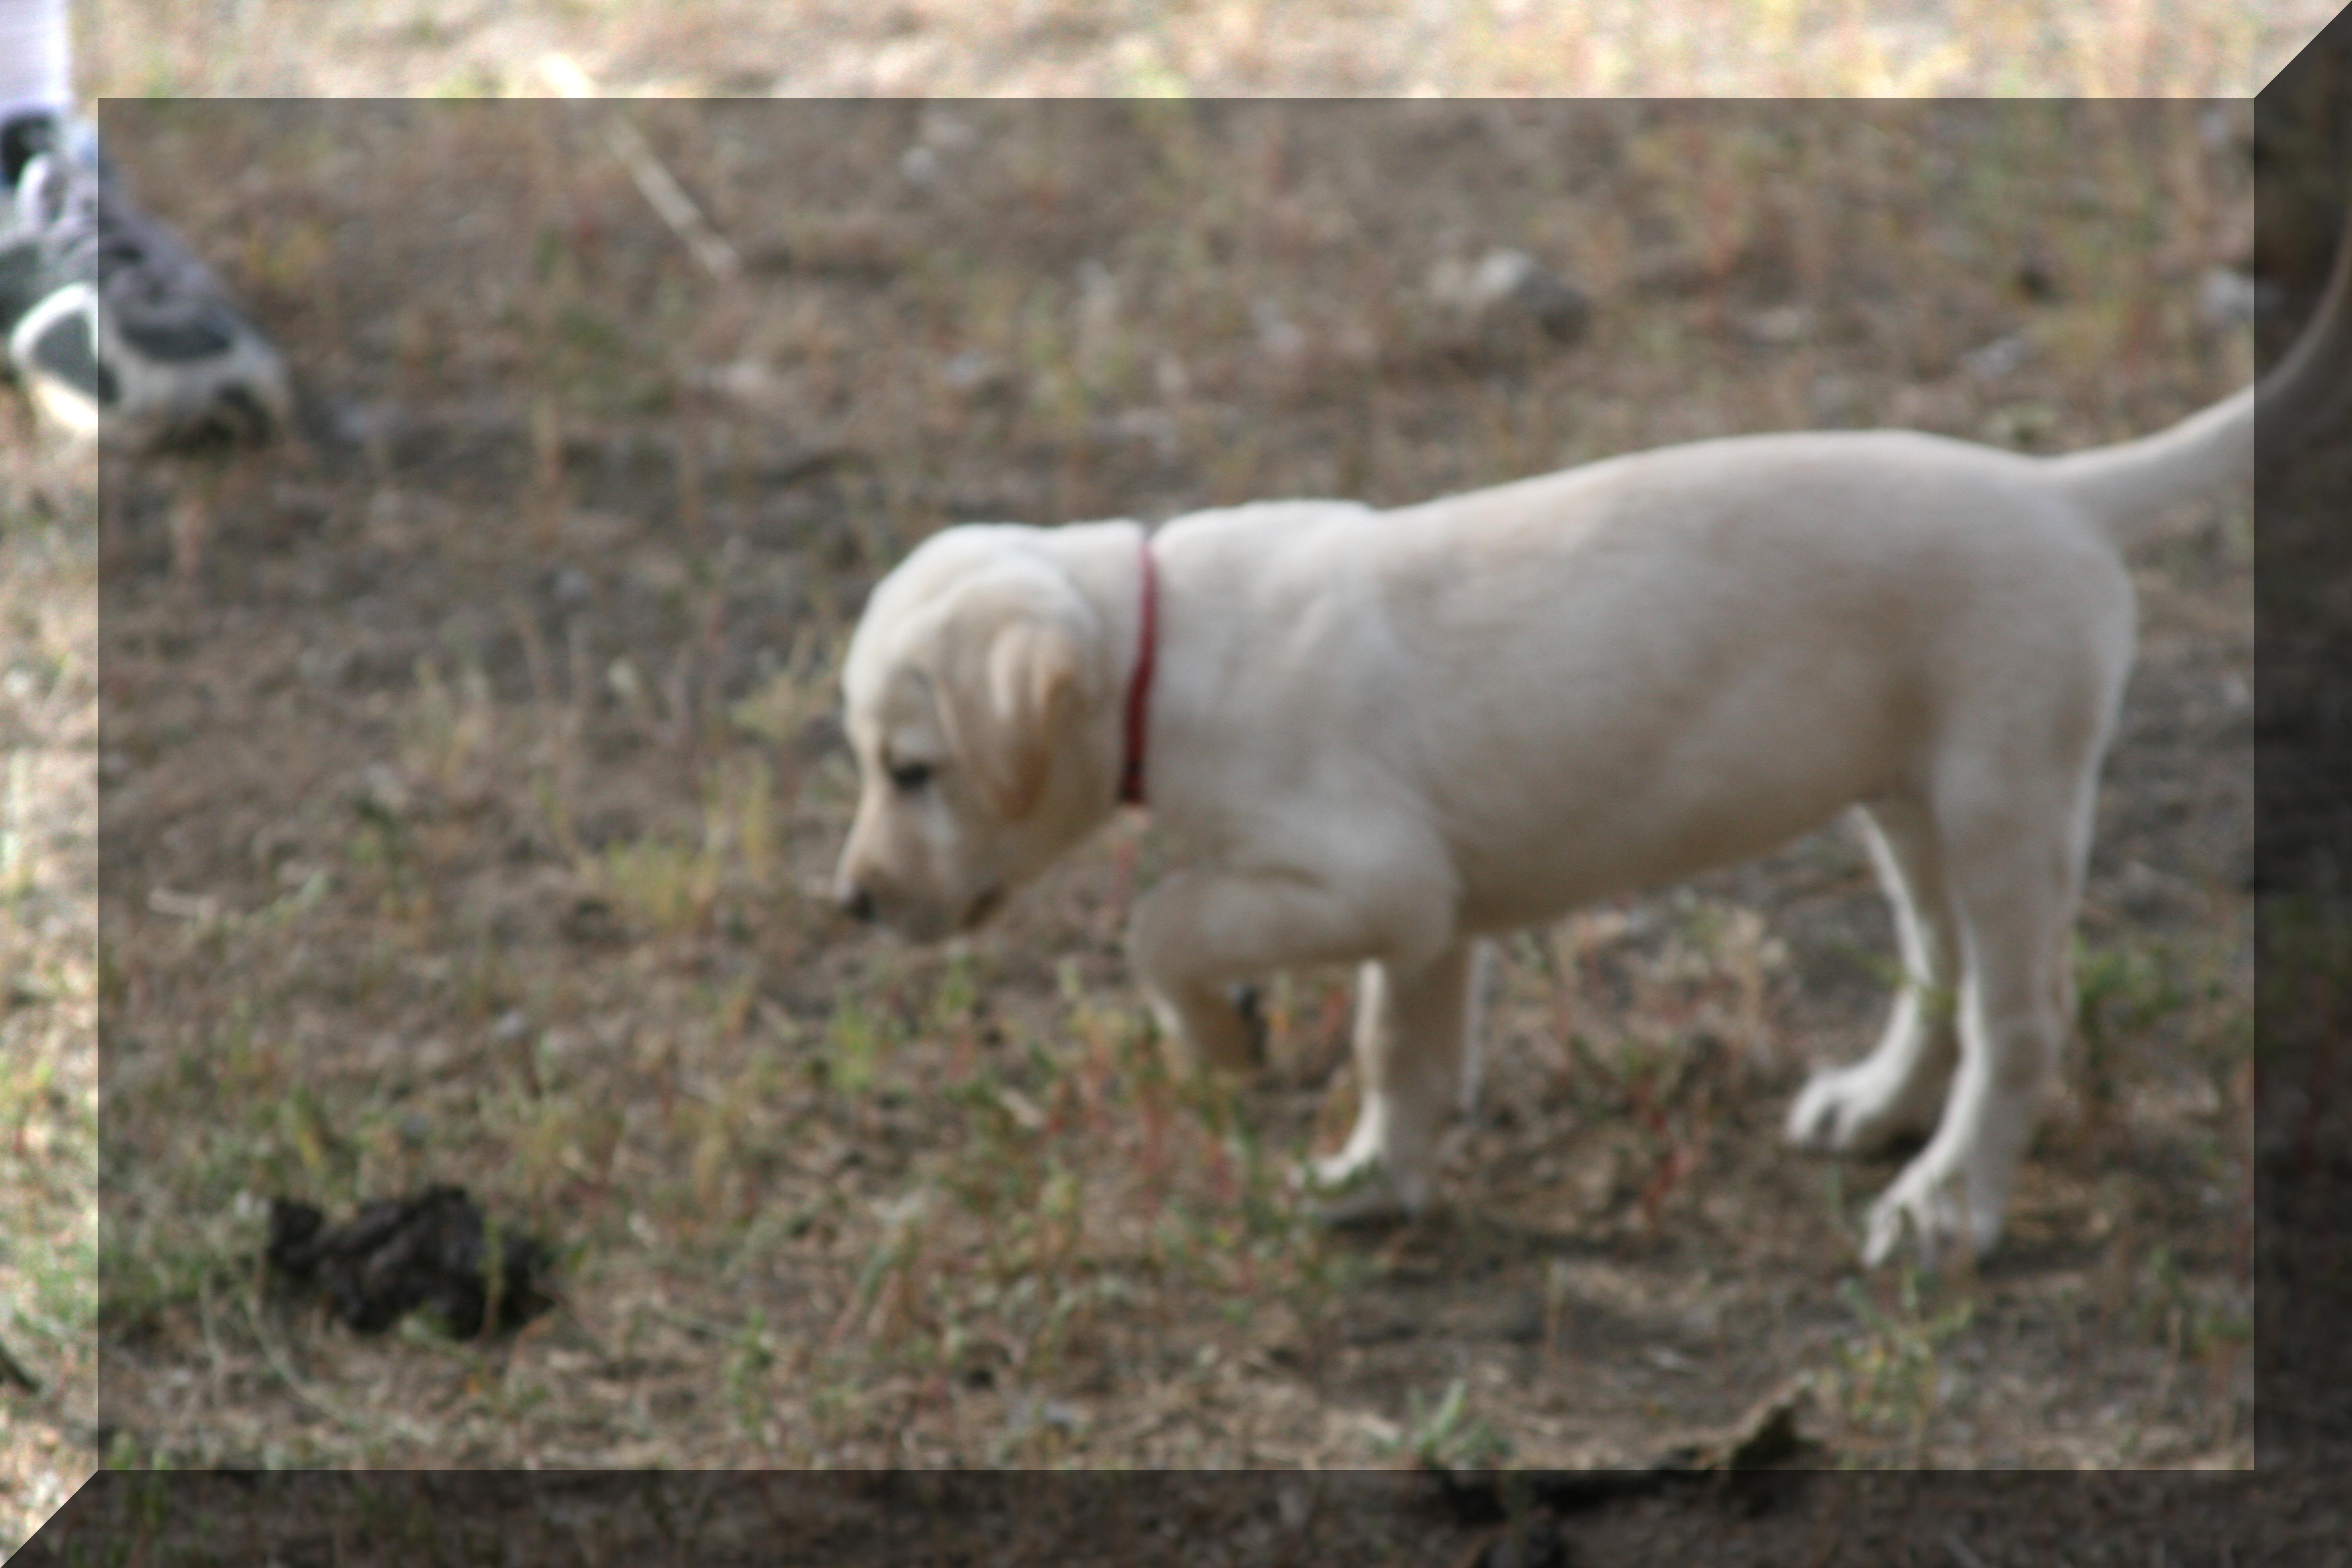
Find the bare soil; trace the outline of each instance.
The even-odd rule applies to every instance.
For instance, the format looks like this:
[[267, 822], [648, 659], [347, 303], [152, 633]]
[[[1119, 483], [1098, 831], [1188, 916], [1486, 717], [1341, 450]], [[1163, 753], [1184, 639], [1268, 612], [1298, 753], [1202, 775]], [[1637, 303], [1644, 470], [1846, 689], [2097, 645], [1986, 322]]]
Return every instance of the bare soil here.
[[81, 1494], [18, 1561], [29, 1565], [80, 1561], [74, 1549], [102, 1542], [128, 1561], [443, 1561], [568, 1565], [648, 1556], [717, 1565], [894, 1563], [933, 1568], [980, 1562], [1093, 1568], [1360, 1563], [1371, 1568], [1505, 1568], [1511, 1565], [1701, 1561], [1731, 1564], [2054, 1563], [2127, 1568], [2161, 1561], [2320, 1567], [2343, 1562], [2344, 1506], [2310, 1482], [2264, 1475], [2215, 1476], [1776, 1472], [1738, 1487], [1710, 1481], [1600, 1509], [1528, 1509], [1511, 1519], [1468, 1522], [1431, 1479], [1401, 1471], [1117, 1474], [1066, 1472], [892, 1472], [699, 1474], [110, 1474]]
[[2336, 11], [2329, 0], [2177, 0], [2164, 7], [2100, 5], [2072, 0], [1843, 0], [1832, 3], [1600, 0], [1568, 7], [1501, 0], [1396, 5], [1255, 0], [1106, 7], [1066, 0], [908, 0], [882, 5], [700, 0], [689, 5], [583, 6], [557, 0], [486, 5], [464, 0], [246, 0], [233, 7], [190, 7], [162, 0], [80, 0], [79, 55], [89, 91], [119, 97], [521, 96], [547, 91], [536, 64], [550, 50], [568, 51], [611, 91], [634, 95], [742, 96], [2252, 96]]
[[19, 1542], [68, 1498], [92, 1468], [97, 1398], [97, 1164], [96, 945], [98, 678], [94, 471], [87, 457], [35, 442], [23, 407], [0, 406], [0, 1543]]

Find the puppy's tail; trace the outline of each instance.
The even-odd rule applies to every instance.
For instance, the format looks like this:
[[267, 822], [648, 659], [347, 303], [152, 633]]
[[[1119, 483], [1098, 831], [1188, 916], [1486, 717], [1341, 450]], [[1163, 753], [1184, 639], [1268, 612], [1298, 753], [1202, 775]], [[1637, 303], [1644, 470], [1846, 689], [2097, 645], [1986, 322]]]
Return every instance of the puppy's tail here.
[[2249, 494], [2256, 458], [2273, 460], [2334, 410], [2352, 381], [2352, 210], [2348, 213], [2319, 308], [2286, 355], [2259, 382], [2162, 431], [2139, 439], [2046, 459], [2046, 470], [2057, 488], [2121, 542], [2128, 543], [2147, 533], [2175, 506], [2209, 498], [2228, 488]]
[[2256, 388], [2250, 386], [2164, 430], [2136, 440], [2046, 459], [2047, 472], [2059, 489], [2119, 542], [2131, 543], [2150, 531], [2176, 506], [2202, 500], [2231, 487], [2243, 492], [2250, 487], [2253, 467]]

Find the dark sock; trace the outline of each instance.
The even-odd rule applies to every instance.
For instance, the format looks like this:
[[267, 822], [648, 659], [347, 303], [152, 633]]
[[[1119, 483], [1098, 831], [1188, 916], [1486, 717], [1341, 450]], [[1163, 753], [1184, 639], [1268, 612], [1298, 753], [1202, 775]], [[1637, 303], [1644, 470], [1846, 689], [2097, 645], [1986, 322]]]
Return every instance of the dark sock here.
[[56, 148], [58, 141], [58, 120], [52, 112], [37, 111], [18, 116], [0, 127], [0, 183], [13, 189], [26, 166], [35, 156]]

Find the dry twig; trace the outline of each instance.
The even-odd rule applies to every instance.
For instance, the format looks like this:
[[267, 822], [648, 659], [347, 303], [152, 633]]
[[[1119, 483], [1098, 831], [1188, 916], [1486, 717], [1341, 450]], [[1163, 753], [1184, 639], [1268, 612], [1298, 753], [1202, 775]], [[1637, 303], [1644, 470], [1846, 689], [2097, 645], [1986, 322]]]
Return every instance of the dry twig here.
[[[632, 122], [617, 111], [607, 117], [603, 129], [608, 146], [625, 166], [644, 195], [713, 278], [724, 282], [733, 280], [741, 271], [740, 257], [730, 241], [711, 226], [693, 199], [656, 156]], [[579, 101], [602, 96], [593, 79], [568, 55], [550, 54], [540, 61], [541, 75], [560, 96]]]

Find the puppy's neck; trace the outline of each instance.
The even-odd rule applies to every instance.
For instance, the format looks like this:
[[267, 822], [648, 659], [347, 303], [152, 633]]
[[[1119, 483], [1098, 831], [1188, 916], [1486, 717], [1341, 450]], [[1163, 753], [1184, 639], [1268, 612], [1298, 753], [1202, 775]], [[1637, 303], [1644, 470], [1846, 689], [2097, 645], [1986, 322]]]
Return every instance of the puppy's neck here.
[[1066, 525], [1044, 531], [1044, 551], [1058, 564], [1093, 611], [1100, 632], [1094, 656], [1097, 695], [1087, 726], [1087, 746], [1106, 784], [1107, 805], [1118, 792], [1127, 752], [1127, 700], [1135, 685], [1141, 650], [1143, 618], [1141, 564], [1147, 530], [1130, 519]]

